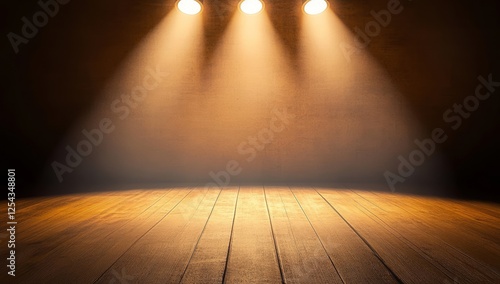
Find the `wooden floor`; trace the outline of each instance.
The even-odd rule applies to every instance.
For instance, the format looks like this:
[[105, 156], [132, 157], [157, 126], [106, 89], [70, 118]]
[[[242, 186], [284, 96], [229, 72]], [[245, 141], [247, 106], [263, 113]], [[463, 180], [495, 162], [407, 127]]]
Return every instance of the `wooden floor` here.
[[[223, 189], [186, 188], [157, 190], [141, 190], [18, 200], [16, 252], [17, 265], [16, 278], [6, 275], [6, 267], [0, 278], [1, 283], [270, 283], [500, 283], [500, 209], [498, 205], [339, 189], [268, 187], [235, 188]], [[0, 234], [2, 259], [7, 254], [5, 234]]]

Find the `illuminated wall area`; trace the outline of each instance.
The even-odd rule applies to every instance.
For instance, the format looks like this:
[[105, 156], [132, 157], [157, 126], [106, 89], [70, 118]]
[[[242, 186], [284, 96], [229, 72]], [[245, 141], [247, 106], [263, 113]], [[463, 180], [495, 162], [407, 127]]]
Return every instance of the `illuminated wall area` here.
[[[191, 16], [174, 9], [150, 32], [126, 58], [106, 85], [102, 95], [90, 112], [76, 127], [69, 144], [77, 148], [83, 130], [98, 126], [103, 117], [113, 121], [113, 129], [73, 173], [61, 174], [62, 178], [73, 175], [81, 178], [125, 181], [192, 182], [216, 180], [226, 184], [229, 178], [219, 171], [228, 172], [232, 182], [325, 182], [384, 181], [384, 169], [391, 169], [398, 155], [411, 151], [412, 140], [425, 135], [390, 75], [367, 50], [361, 50], [353, 60], [340, 43], [353, 42], [355, 37], [330, 9], [319, 15], [301, 15], [296, 20], [299, 31], [296, 37], [297, 51], [290, 51], [277, 32], [266, 10], [250, 16], [237, 10], [228, 16], [228, 22], [218, 39], [203, 35], [203, 14]], [[205, 45], [212, 45], [210, 55], [205, 52]], [[442, 169], [438, 167], [435, 176], [443, 177]]]
[[[488, 150], [495, 144], [498, 114], [494, 110], [499, 101], [492, 95], [495, 85], [498, 40], [491, 35], [492, 25], [480, 20], [480, 11], [490, 10], [487, 5], [470, 14], [467, 5], [450, 1], [435, 4], [404, 1], [246, 1], [151, 1], [137, 3], [76, 3], [60, 5], [58, 15], [49, 20], [55, 24], [38, 29], [39, 37], [15, 45], [22, 56], [11, 60], [19, 66], [35, 66], [23, 73], [31, 84], [17, 84], [22, 97], [8, 99], [14, 110], [25, 100], [33, 101], [33, 111], [25, 111], [24, 126], [11, 128], [21, 137], [15, 147], [31, 149], [24, 156], [36, 157], [31, 164], [24, 163], [34, 183], [44, 185], [154, 185], [215, 183], [219, 185], [313, 183], [372, 184], [387, 190], [402, 190], [409, 185], [418, 185], [437, 195], [447, 191], [431, 189], [435, 186], [450, 188], [479, 184], [486, 189], [492, 189], [494, 171], [491, 167], [497, 154]], [[12, 82], [20, 82], [21, 67], [11, 75]]]

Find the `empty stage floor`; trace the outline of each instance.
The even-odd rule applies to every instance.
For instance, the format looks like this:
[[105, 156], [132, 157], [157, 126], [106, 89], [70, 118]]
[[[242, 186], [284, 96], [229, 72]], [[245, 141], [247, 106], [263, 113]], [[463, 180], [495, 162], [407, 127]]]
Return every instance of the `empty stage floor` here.
[[[7, 276], [6, 266], [0, 278], [0, 283], [276, 283], [500, 283], [500, 206], [488, 204], [349, 190], [275, 187], [238, 187], [221, 190], [216, 189], [190, 188], [112, 192], [17, 200], [16, 277]], [[5, 234], [0, 234], [2, 259], [7, 255]]]

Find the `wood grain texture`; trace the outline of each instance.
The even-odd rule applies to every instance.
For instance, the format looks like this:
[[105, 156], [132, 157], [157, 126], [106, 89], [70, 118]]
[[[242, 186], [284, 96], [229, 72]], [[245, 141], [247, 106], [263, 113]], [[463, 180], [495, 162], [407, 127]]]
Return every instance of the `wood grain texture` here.
[[213, 212], [190, 260], [182, 279], [182, 283], [221, 283], [224, 275], [232, 230], [238, 192], [238, 188], [230, 188], [223, 190], [214, 208]]
[[[456, 202], [451, 201], [440, 203], [433, 199], [428, 198], [408, 197], [397, 197], [387, 194], [362, 193], [364, 197], [371, 196], [376, 196], [373, 201], [385, 210], [391, 210], [391, 206], [397, 206], [395, 211], [402, 215], [409, 213], [408, 218], [425, 225], [425, 231], [439, 238], [443, 242], [449, 244], [459, 250], [463, 253], [490, 267], [497, 267], [500, 262], [500, 248], [498, 245], [498, 238], [500, 231], [497, 227], [498, 225], [498, 218], [494, 218], [476, 210], [476, 205], [469, 207], [462, 205], [458, 208]], [[497, 268], [496, 273], [500, 273]]]
[[216, 190], [200, 189], [202, 190], [192, 191], [166, 216], [157, 223], [125, 252], [102, 276], [97, 283], [107, 283], [112, 279], [116, 271], [126, 270], [130, 275], [134, 275], [135, 279], [140, 279], [146, 283], [178, 283], [180, 280], [202, 231], [217, 199], [221, 190]]
[[[411, 246], [416, 248], [427, 259], [436, 261], [443, 271], [447, 272], [451, 278], [456, 278], [461, 283], [483, 283], [494, 282], [499, 277], [496, 273], [481, 262], [477, 261], [461, 251], [451, 244], [443, 241], [435, 231], [417, 218], [403, 210], [385, 202], [383, 208], [370, 200], [368, 194], [360, 194], [347, 191], [342, 193], [346, 198], [350, 198], [375, 215], [377, 221], [390, 227], [394, 233]], [[475, 267], [475, 271], [471, 271], [469, 267]], [[441, 245], [435, 246], [439, 243]]]
[[[205, 188], [174, 188], [162, 190], [140, 190], [71, 195], [20, 200], [16, 245], [17, 267], [15, 278], [8, 276], [5, 266], [0, 277], [0, 283], [399, 283], [500, 283], [500, 242], [498, 205], [345, 189], [284, 187], [261, 187]], [[0, 234], [0, 252], [2, 257], [7, 255], [5, 234]], [[4, 222], [0, 229], [6, 230]]]
[[370, 248], [332, 207], [318, 194], [314, 191], [296, 188], [292, 190], [297, 200], [308, 217], [328, 252], [330, 257], [337, 268], [344, 281], [348, 283], [395, 283], [397, 280], [392, 277], [390, 272], [378, 258], [374, 251]]
[[350, 199], [345, 197], [342, 191], [331, 192], [333, 191], [320, 190], [319, 192], [327, 201], [350, 225], [365, 242], [370, 245], [372, 249], [399, 278], [405, 283], [439, 283], [445, 281], [454, 281], [446, 273], [436, 266], [436, 262], [427, 259], [414, 247], [410, 245], [402, 239], [389, 227], [384, 224], [377, 222], [375, 215]]
[[284, 279], [286, 283], [343, 283], [334, 264], [331, 260], [311, 224], [291, 192], [288, 188], [272, 188], [266, 190], [266, 197], [269, 210], [278, 252], [283, 269]]
[[281, 269], [278, 259], [270, 220], [263, 189], [262, 187], [255, 187], [244, 190], [240, 190], [234, 223], [226, 274], [224, 280], [225, 283], [278, 283], [282, 282]]

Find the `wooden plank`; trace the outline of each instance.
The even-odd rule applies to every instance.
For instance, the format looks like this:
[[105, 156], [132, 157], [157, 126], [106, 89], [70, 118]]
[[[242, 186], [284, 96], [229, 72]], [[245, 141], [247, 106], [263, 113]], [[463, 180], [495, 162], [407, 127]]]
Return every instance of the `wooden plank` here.
[[[134, 194], [124, 195], [116, 200], [110, 200], [106, 198], [106, 194], [86, 195], [76, 195], [81, 198], [64, 205], [51, 207], [51, 203], [44, 202], [44, 207], [36, 206], [31, 207], [39, 214], [31, 214], [31, 211], [21, 211], [16, 214], [18, 223], [16, 230], [17, 247], [22, 249], [17, 250], [16, 255], [18, 263], [26, 263], [25, 267], [33, 267], [40, 265], [37, 260], [43, 259], [45, 255], [56, 249], [70, 238], [75, 237], [79, 237], [80, 232], [85, 232], [85, 225], [103, 211], [111, 208], [121, 201], [133, 198], [140, 192], [135, 192]], [[17, 271], [17, 278], [21, 278], [23, 274], [27, 273], [27, 270], [21, 269]], [[1, 246], [0, 251], [3, 255], [6, 255], [7, 246]], [[55, 200], [66, 199], [66, 197], [54, 197]]]
[[16, 200], [16, 205], [20, 213], [29, 214], [36, 214], [40, 209], [38, 208], [53, 208], [66, 205], [72, 202], [80, 200], [89, 196], [83, 195], [70, 194], [72, 195], [55, 196], [49, 197], [23, 198]]
[[453, 282], [453, 278], [451, 278], [439, 268], [437, 263], [430, 261], [420, 254], [415, 248], [410, 246], [406, 243], [387, 226], [376, 221], [375, 216], [360, 205], [354, 202], [349, 198], [345, 198], [335, 190], [318, 189], [319, 194], [334, 208], [351, 227], [355, 229], [358, 235], [364, 239], [390, 269], [397, 275], [399, 279], [405, 283], [442, 283], [445, 281]]
[[304, 213], [288, 188], [266, 188], [265, 192], [268, 208], [270, 214], [273, 232], [275, 237], [278, 253], [283, 269], [283, 275], [285, 283], [343, 283], [343, 282], [331, 261], [322, 244]]
[[35, 214], [26, 214], [21, 211], [17, 215], [19, 223], [24, 225], [19, 227], [18, 233], [24, 241], [37, 243], [41, 241], [48, 243], [55, 243], [60, 242], [62, 238], [66, 238], [71, 228], [68, 227], [68, 223], [73, 225], [72, 227], [84, 226], [90, 220], [100, 214], [109, 210], [113, 210], [120, 206], [141, 206], [131, 200], [137, 200], [141, 198], [147, 198], [158, 199], [159, 197], [150, 195], [146, 192], [136, 191], [131, 193], [115, 196], [99, 195], [88, 196], [62, 206], [37, 208], [34, 212], [38, 212]]
[[[65, 195], [40, 198], [35, 198], [23, 200], [19, 200], [22, 202], [16, 202], [20, 215], [24, 217], [28, 221], [32, 221], [36, 218], [44, 218], [42, 219], [47, 220], [53, 215], [43, 216], [43, 214], [50, 213], [52, 214], [60, 212], [65, 212], [66, 214], [78, 212], [80, 208], [92, 205], [92, 202], [98, 202], [107, 199], [111, 196], [115, 196], [117, 198], [126, 199], [133, 195], [144, 194], [144, 192], [136, 190], [137, 191], [131, 191], [123, 192], [118, 195], [113, 195], [112, 192], [89, 193], [85, 193]], [[65, 214], [58, 214], [63, 216]]]
[[[23, 266], [31, 269], [23, 269], [23, 273], [17, 278], [27, 283], [37, 282], [38, 279], [43, 279], [50, 283], [91, 283], [100, 277], [106, 269], [112, 265], [126, 250], [152, 227], [183, 199], [189, 191], [185, 190], [172, 190], [165, 193], [159, 201], [150, 206], [145, 199], [138, 199], [137, 202], [143, 202], [142, 206], [148, 208], [139, 213], [122, 214], [121, 216], [109, 216], [101, 219], [97, 216], [91, 221], [92, 225], [67, 241], [62, 243], [56, 243], [55, 248], [49, 251], [42, 250], [39, 246], [35, 247], [35, 254], [28, 259], [22, 259]], [[114, 225], [109, 225], [109, 222], [103, 222], [107, 217], [115, 220]], [[85, 273], [82, 273], [82, 263], [85, 267]], [[68, 222], [68, 228], [74, 225]], [[73, 230], [81, 230], [76, 226]]]
[[320, 239], [328, 254], [335, 265], [343, 281], [347, 283], [397, 283], [397, 280], [374, 253], [371, 249], [332, 208], [316, 191], [309, 189], [293, 188], [292, 192]]
[[437, 215], [435, 213], [448, 212], [442, 216], [446, 216], [448, 220], [455, 224], [468, 227], [471, 230], [496, 243], [500, 234], [500, 219], [485, 213], [473, 207], [458, 203], [454, 201], [432, 198], [422, 198], [411, 196], [408, 201], [414, 202], [420, 206], [425, 207], [427, 210], [428, 214]]
[[221, 191], [217, 189], [209, 189], [196, 189], [189, 193], [170, 214], [160, 221], [149, 231], [143, 236], [125, 253], [98, 279], [97, 283], [108, 283], [116, 278], [116, 273], [125, 269], [128, 276], [142, 283], [179, 283], [194, 250], [196, 244], [206, 224]]
[[500, 220], [492, 216], [479, 211], [472, 207], [468, 207], [463, 204], [457, 204], [457, 202], [449, 200], [449, 201], [434, 198], [411, 196], [399, 196], [383, 195], [379, 193], [376, 194], [393, 200], [396, 199], [400, 204], [404, 204], [410, 210], [428, 218], [429, 222], [434, 222], [441, 223], [441, 226], [449, 226], [448, 229], [453, 229], [458, 228], [486, 241], [490, 244], [498, 244], [500, 233]]
[[[475, 231], [479, 234], [483, 234], [484, 237], [489, 239], [495, 241], [500, 232], [500, 225], [499, 218], [490, 214], [486, 214], [483, 210], [479, 209], [475, 206], [470, 206], [466, 203], [454, 200], [440, 198], [424, 197], [413, 195], [397, 195], [392, 195], [392, 196], [399, 201], [404, 201], [410, 204], [418, 204], [415, 208], [423, 214], [436, 215], [436, 213], [447, 212], [444, 216], [448, 218], [448, 222], [456, 224], [461, 223], [465, 226], [472, 226], [468, 229]], [[376, 195], [390, 197], [392, 194], [377, 192]], [[466, 219], [474, 220], [474, 222], [467, 222]], [[496, 230], [494, 234], [491, 234], [492, 230]]]
[[449, 272], [449, 276], [454, 279], [456, 278], [459, 283], [495, 283], [500, 282], [500, 277], [490, 268], [479, 261], [475, 260], [441, 239], [435, 235], [425, 220], [420, 221], [416, 216], [410, 214], [404, 210], [391, 204], [389, 201], [379, 198], [371, 196], [368, 193], [343, 191], [336, 193], [350, 199], [362, 206], [369, 211], [381, 222], [382, 222], [392, 229], [393, 234], [401, 236], [401, 239], [412, 246], [417, 248], [422, 255], [439, 263], [445, 273]]
[[[18, 252], [18, 258], [29, 265], [35, 262], [36, 259], [43, 258], [45, 254], [57, 249], [62, 246], [69, 240], [76, 238], [81, 238], [92, 229], [99, 228], [93, 224], [103, 225], [111, 225], [109, 222], [118, 222], [116, 218], [110, 219], [103, 215], [109, 210], [112, 211], [120, 207], [125, 202], [131, 204], [133, 200], [144, 202], [144, 204], [157, 200], [160, 196], [149, 194], [137, 194], [133, 195], [125, 195], [121, 197], [107, 197], [98, 195], [100, 199], [96, 200], [93, 196], [80, 201], [81, 206], [74, 205], [79, 211], [73, 212], [67, 208], [70, 212], [66, 215], [60, 208], [56, 209], [44, 208], [42, 216], [48, 217], [47, 219], [35, 218], [31, 221], [20, 213], [20, 220], [17, 232], [18, 239], [20, 240], [19, 245], [23, 245], [24, 249]], [[99, 233], [104, 233], [101, 229]], [[25, 271], [20, 271], [21, 275]], [[143, 197], [139, 199], [138, 195]], [[107, 224], [103, 224], [103, 222], [108, 222]]]
[[186, 270], [182, 278], [182, 283], [222, 283], [229, 247], [238, 193], [238, 188], [223, 189], [198, 243], [190, 260]]
[[456, 203], [465, 205], [466, 206], [470, 208], [471, 207], [485, 214], [487, 214], [495, 218], [500, 218], [500, 205], [496, 204], [482, 202], [472, 201], [456, 201]]
[[[458, 215], [453, 211], [446, 209], [454, 205], [446, 206], [435, 204], [428, 198], [406, 197], [388, 194], [370, 193], [364, 193], [363, 196], [368, 196], [372, 199], [378, 200], [383, 199], [386, 204], [398, 207], [403, 213], [406, 212], [411, 215], [412, 220], [426, 225], [426, 231], [440, 239], [442, 243], [447, 244], [461, 251], [466, 255], [482, 263], [492, 269], [498, 274], [500, 267], [500, 232], [496, 230], [477, 223], [474, 218], [470, 218], [470, 215]], [[381, 206], [383, 210], [389, 210], [390, 207]], [[483, 232], [488, 229], [490, 232], [485, 236]], [[478, 218], [482, 218], [480, 212]], [[461, 210], [468, 210], [464, 208]]]
[[227, 283], [281, 283], [282, 279], [279, 264], [277, 257], [268, 211], [266, 207], [264, 192], [262, 187], [240, 188], [233, 230], [230, 246], [230, 250], [224, 282]]

